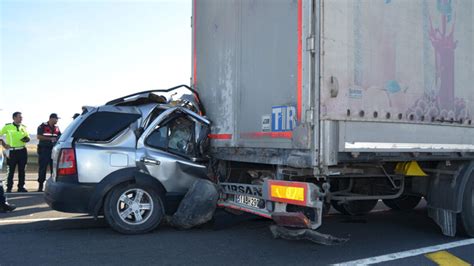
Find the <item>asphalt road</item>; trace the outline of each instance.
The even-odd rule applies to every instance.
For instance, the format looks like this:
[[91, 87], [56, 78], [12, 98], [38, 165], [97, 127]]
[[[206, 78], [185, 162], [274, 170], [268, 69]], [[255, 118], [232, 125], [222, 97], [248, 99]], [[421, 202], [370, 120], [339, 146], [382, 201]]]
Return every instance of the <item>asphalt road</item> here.
[[364, 217], [350, 218], [333, 212], [325, 218], [323, 227], [318, 231], [338, 236], [351, 238], [347, 243], [337, 246], [324, 246], [305, 241], [290, 241], [279, 239], [273, 239], [269, 229], [270, 221], [250, 216], [237, 217], [221, 211], [217, 213], [213, 222], [192, 230], [182, 231], [164, 225], [152, 233], [132, 236], [121, 235], [111, 230], [103, 219], [95, 220], [87, 216], [54, 212], [43, 202], [41, 193], [12, 193], [8, 195], [9, 201], [17, 205], [18, 209], [14, 213], [0, 214], [0, 265], [103, 265], [179, 265], [188, 264], [203, 265], [324, 265], [377, 257], [403, 251], [401, 258], [393, 260], [393, 255], [382, 257], [389, 260], [382, 265], [437, 265], [426, 257], [427, 251], [415, 256], [406, 257], [406, 251], [423, 248], [427, 248], [446, 243], [465, 243], [457, 248], [442, 248], [451, 255], [471, 264], [474, 264], [474, 240], [461, 237], [452, 238], [443, 236], [437, 226], [428, 218], [423, 203], [414, 211], [403, 213], [390, 211], [380, 203], [374, 212]]

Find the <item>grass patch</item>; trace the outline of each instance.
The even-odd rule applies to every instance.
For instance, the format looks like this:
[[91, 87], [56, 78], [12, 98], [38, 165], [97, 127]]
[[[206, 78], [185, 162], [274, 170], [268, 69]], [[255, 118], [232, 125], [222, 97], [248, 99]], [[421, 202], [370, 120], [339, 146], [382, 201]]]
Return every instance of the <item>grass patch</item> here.
[[[28, 153], [28, 162], [25, 170], [27, 174], [28, 173], [37, 173], [38, 171], [38, 161], [37, 146], [34, 144], [27, 144], [26, 146]], [[2, 173], [6, 173], [7, 171], [6, 160], [5, 160], [2, 167], [0, 172]], [[18, 171], [16, 171], [17, 175]]]

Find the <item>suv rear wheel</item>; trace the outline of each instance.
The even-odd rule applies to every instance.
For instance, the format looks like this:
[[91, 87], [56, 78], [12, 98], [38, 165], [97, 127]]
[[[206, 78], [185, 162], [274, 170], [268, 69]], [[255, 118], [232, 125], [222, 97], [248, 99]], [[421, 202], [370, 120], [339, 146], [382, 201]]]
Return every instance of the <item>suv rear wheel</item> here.
[[119, 185], [112, 189], [110, 193], [107, 196], [104, 205], [104, 212], [106, 220], [113, 229], [121, 233], [128, 234], [138, 234], [148, 232], [156, 228], [160, 223], [164, 215], [164, 208], [160, 196], [155, 190], [132, 183]]

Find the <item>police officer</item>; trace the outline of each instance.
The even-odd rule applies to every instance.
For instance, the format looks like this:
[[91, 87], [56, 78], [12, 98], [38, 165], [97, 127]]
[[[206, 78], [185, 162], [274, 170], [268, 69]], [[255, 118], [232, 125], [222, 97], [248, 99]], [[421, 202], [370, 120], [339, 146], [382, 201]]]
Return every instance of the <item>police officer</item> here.
[[25, 169], [27, 162], [27, 154], [26, 143], [30, 141], [29, 135], [27, 131], [25, 126], [21, 124], [22, 120], [22, 116], [21, 112], [14, 112], [12, 116], [13, 120], [13, 123], [9, 123], [4, 126], [0, 131], [0, 136], [5, 135], [6, 137], [6, 143], [5, 147], [8, 151], [9, 154], [7, 158], [8, 171], [7, 184], [7, 192], [11, 192], [13, 185], [13, 178], [15, 171], [16, 166], [18, 166], [18, 192], [28, 192], [24, 187], [25, 181]]
[[51, 113], [48, 121], [38, 126], [37, 133], [37, 137], [39, 141], [38, 148], [38, 161], [39, 165], [38, 180], [39, 185], [38, 188], [38, 192], [43, 192], [43, 185], [46, 178], [46, 172], [49, 165], [50, 170], [50, 174], [52, 174], [52, 159], [51, 157], [53, 148], [61, 134], [58, 126], [56, 126], [59, 118], [56, 113]]
[[[3, 186], [0, 182], [0, 213], [10, 212], [14, 210], [17, 207], [7, 202], [4, 193]], [[6, 148], [6, 144], [0, 138], [0, 145]], [[2, 165], [0, 165], [0, 170], [2, 167]], [[0, 155], [1, 157], [1, 153]]]

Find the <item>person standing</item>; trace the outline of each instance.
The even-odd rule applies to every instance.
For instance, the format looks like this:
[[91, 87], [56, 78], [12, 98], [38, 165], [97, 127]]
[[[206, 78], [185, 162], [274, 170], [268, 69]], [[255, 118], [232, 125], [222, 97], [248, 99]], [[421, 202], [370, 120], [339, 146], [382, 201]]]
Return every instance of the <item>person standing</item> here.
[[[13, 205], [8, 203], [6, 200], [4, 193], [3, 184], [3, 183], [0, 179], [0, 213], [10, 212], [17, 208]], [[0, 138], [0, 145], [6, 148], [6, 144]], [[2, 167], [2, 163], [0, 163], [0, 170]], [[0, 154], [0, 160], [2, 155], [3, 154]]]
[[42, 192], [44, 183], [46, 179], [46, 176], [48, 165], [50, 170], [51, 175], [53, 170], [52, 165], [52, 159], [51, 157], [53, 148], [59, 138], [61, 134], [58, 126], [56, 126], [59, 118], [56, 113], [51, 113], [48, 121], [38, 126], [37, 133], [37, 137], [39, 141], [38, 148], [37, 148], [39, 168], [38, 173], [38, 192]]
[[9, 123], [4, 126], [0, 131], [0, 136], [6, 135], [6, 143], [5, 147], [8, 151], [7, 163], [8, 167], [7, 188], [7, 192], [11, 192], [13, 185], [13, 178], [15, 171], [15, 169], [18, 165], [18, 192], [28, 192], [24, 187], [25, 183], [25, 169], [27, 162], [27, 154], [26, 143], [30, 141], [29, 135], [25, 126], [21, 124], [22, 120], [22, 116], [21, 112], [14, 112], [12, 116], [13, 120], [13, 123]]

